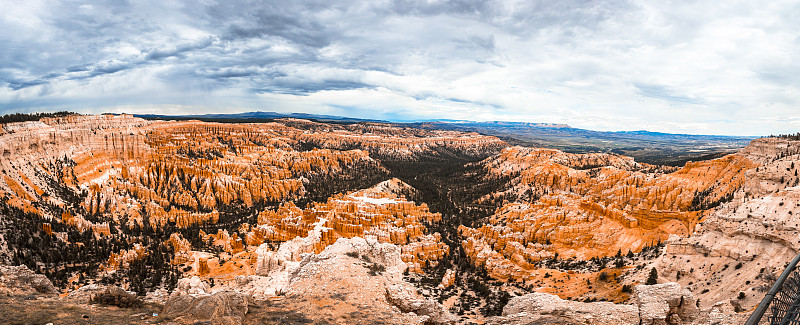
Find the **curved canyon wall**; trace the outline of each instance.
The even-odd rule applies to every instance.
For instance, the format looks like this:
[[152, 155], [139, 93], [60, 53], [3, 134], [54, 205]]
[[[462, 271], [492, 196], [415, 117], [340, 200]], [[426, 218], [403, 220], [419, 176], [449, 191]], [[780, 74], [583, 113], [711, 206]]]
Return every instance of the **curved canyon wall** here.
[[733, 195], [743, 187], [749, 173], [757, 167], [757, 163], [744, 154], [735, 154], [708, 161], [692, 162], [679, 169], [636, 163], [632, 158], [606, 154], [569, 154], [557, 150], [511, 147], [505, 149], [498, 155], [483, 161], [484, 165], [494, 177], [511, 177], [505, 192], [491, 194], [484, 198], [488, 201], [511, 197], [513, 201], [506, 201], [489, 219], [488, 223], [478, 228], [461, 227], [460, 232], [464, 238], [462, 245], [476, 264], [486, 266], [490, 274], [497, 278], [529, 282], [538, 278], [539, 272], [531, 272], [541, 260], [554, 258], [587, 260], [592, 258], [613, 256], [618, 253], [637, 252], [643, 248], [665, 241], [672, 235], [685, 237], [719, 204], [733, 199]]
[[[360, 176], [353, 171], [360, 170], [377, 176], [388, 172], [371, 155], [401, 160], [446, 152], [468, 156], [499, 150], [505, 143], [493, 137], [449, 131], [426, 131], [380, 124], [333, 125], [286, 118], [272, 123], [233, 124], [192, 121], [148, 121], [126, 115], [74, 116], [47, 118], [37, 122], [11, 123], [4, 125], [0, 136], [1, 164], [0, 198], [13, 207], [40, 216], [43, 230], [60, 238], [67, 237], [64, 233], [52, 230], [64, 225], [80, 231], [89, 230], [97, 236], [109, 236], [118, 232], [118, 227], [156, 231], [216, 224], [242, 224], [241, 236], [227, 230], [210, 233], [199, 231], [203, 241], [232, 254], [251, 252], [264, 242], [279, 243], [306, 236], [320, 221], [324, 230], [321, 240], [307, 251], [317, 253], [341, 237], [374, 236], [381, 241], [400, 245], [404, 259], [412, 271], [419, 272], [426, 265], [433, 264], [449, 251], [436, 233], [429, 233], [423, 223], [439, 222], [440, 216], [395, 194], [406, 185], [398, 180], [391, 180], [371, 189], [349, 194], [343, 193], [302, 209], [290, 202], [303, 200], [313, 185], [309, 180], [317, 178], [329, 183]], [[193, 253], [194, 248], [181, 235], [168, 240], [176, 250], [176, 262], [193, 262], [195, 272], [208, 272], [210, 255]], [[134, 248], [112, 253], [106, 264], [110, 270], [146, 255], [146, 250]]]

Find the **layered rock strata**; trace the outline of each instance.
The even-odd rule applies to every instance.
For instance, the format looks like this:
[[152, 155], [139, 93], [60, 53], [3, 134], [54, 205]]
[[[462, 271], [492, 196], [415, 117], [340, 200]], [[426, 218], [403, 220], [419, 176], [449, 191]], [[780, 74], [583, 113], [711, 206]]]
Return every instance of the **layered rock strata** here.
[[535, 293], [513, 298], [503, 310], [503, 316], [490, 318], [488, 324], [516, 325], [531, 324], [569, 324], [574, 325], [629, 324], [665, 325], [702, 324], [730, 325], [743, 323], [750, 314], [738, 314], [730, 310], [716, 306], [701, 310], [696, 305], [696, 301], [690, 292], [676, 283], [666, 283], [655, 285], [639, 285], [634, 289], [635, 304], [616, 304], [608, 302], [598, 302], [588, 303], [563, 300], [553, 294]]
[[[740, 153], [751, 160], [759, 162], [759, 167], [746, 171], [746, 179], [742, 187], [734, 195], [732, 201], [721, 206], [693, 229], [690, 237], [674, 237], [667, 242], [665, 254], [647, 267], [655, 267], [664, 281], [677, 281], [691, 290], [701, 300], [701, 306], [708, 308], [720, 302], [729, 305], [736, 305], [739, 310], [747, 310], [755, 307], [776, 278], [800, 250], [800, 241], [798, 216], [800, 212], [800, 187], [796, 186], [800, 169], [800, 142], [783, 139], [766, 138], [755, 140]], [[631, 279], [642, 279], [647, 276], [642, 270]]]
[[487, 200], [510, 194], [518, 200], [504, 205], [491, 216], [488, 223], [479, 228], [459, 227], [464, 240], [461, 244], [477, 265], [484, 266], [494, 278], [527, 281], [537, 277], [530, 272], [540, 260], [554, 258], [568, 258], [587, 259], [637, 251], [668, 239], [670, 235], [687, 236], [709, 211], [722, 202], [732, 199], [734, 193], [743, 186], [749, 170], [759, 166], [745, 154], [736, 154], [708, 161], [689, 163], [683, 168], [672, 170], [636, 163], [632, 158], [603, 154], [568, 154], [556, 150], [514, 147], [504, 149], [501, 154], [482, 162], [488, 170], [499, 177], [511, 177], [509, 190], [488, 196]]
[[[346, 174], [356, 169], [386, 172], [370, 154], [405, 160], [442, 151], [472, 155], [498, 150], [506, 144], [496, 138], [450, 131], [426, 131], [383, 124], [331, 125], [292, 119], [260, 124], [233, 124], [192, 121], [147, 121], [127, 115], [74, 116], [5, 124], [0, 135], [0, 198], [12, 207], [42, 217], [42, 230], [59, 238], [67, 238], [60, 224], [79, 231], [90, 230], [97, 236], [108, 236], [119, 232], [119, 225], [133, 229], [183, 228], [225, 222], [223, 211], [257, 209], [303, 198], [307, 194], [308, 177]], [[391, 198], [365, 196], [367, 205], [331, 201], [314, 208], [315, 218], [329, 212], [337, 216], [329, 218], [330, 233], [311, 251], [318, 252], [341, 236], [375, 235], [382, 241], [403, 244], [407, 261], [417, 270], [446, 253], [434, 238], [424, 234], [420, 220], [433, 221], [434, 215], [423, 213], [419, 219], [412, 214], [426, 209], [405, 201], [380, 205], [367, 202]], [[287, 216], [282, 213], [295, 209], [288, 202], [277, 212], [264, 212], [260, 217], [263, 227], [253, 227], [251, 236], [241, 238], [228, 232], [205, 234], [203, 239], [231, 254], [237, 254], [264, 241], [280, 242], [306, 235], [315, 219], [276, 221]], [[133, 255], [129, 252], [114, 252], [107, 264], [108, 270], [127, 265]], [[183, 244], [178, 260], [195, 260]], [[388, 214], [375, 217], [369, 214]]]

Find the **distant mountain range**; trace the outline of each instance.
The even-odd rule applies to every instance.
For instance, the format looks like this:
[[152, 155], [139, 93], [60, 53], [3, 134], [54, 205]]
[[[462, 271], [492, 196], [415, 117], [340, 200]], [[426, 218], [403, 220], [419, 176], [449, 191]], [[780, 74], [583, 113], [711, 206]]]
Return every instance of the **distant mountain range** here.
[[134, 115], [145, 119], [186, 120], [193, 119], [205, 121], [226, 122], [267, 122], [283, 118], [297, 118], [329, 123], [354, 123], [371, 122], [388, 123], [420, 128], [474, 132], [498, 137], [513, 145], [536, 147], [551, 148], [573, 153], [604, 152], [615, 153], [634, 157], [637, 161], [655, 164], [682, 166], [688, 161], [694, 161], [710, 159], [734, 152], [745, 146], [756, 137], [677, 134], [646, 131], [598, 131], [574, 128], [566, 124], [495, 121], [481, 122], [443, 119], [404, 123], [328, 115], [297, 113], [260, 112], [248, 112], [232, 114], [177, 115]]
[[387, 121], [355, 118], [329, 115], [319, 114], [295, 113], [290, 113], [266, 112], [259, 111], [252, 112], [225, 114], [182, 115], [167, 115], [145, 114], [134, 114], [134, 116], [146, 119], [173, 120], [191, 120], [212, 121], [238, 123], [245, 122], [250, 122], [254, 123], [270, 121], [283, 118], [290, 118], [305, 119], [330, 123], [346, 123], [375, 122], [390, 123]]
[[688, 161], [695, 161], [711, 159], [740, 150], [756, 137], [677, 134], [646, 131], [620, 131], [614, 132], [589, 130], [571, 127], [565, 124], [505, 122], [460, 122], [456, 123], [434, 122], [425, 122], [416, 124], [424, 128], [470, 131], [498, 137], [512, 144], [525, 146], [551, 148], [574, 153], [599, 152], [610, 152], [634, 157], [637, 161], [655, 164], [682, 166]]

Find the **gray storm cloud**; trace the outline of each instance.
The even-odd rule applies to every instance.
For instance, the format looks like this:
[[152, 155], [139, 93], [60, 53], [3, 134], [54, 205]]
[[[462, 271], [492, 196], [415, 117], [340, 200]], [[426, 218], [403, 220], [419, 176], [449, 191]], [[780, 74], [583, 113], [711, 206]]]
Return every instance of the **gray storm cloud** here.
[[236, 112], [256, 110], [294, 111], [401, 120], [436, 118], [557, 122], [590, 129], [613, 130], [645, 129], [686, 133], [755, 135], [799, 131], [798, 112], [800, 29], [794, 18], [800, 15], [800, 5], [793, 1], [773, 1], [767, 4], [748, 1], [671, 3], [627, 1], [461, 1], [410, 0], [380, 1], [4, 1], [0, 15], [0, 113], [68, 109], [83, 112]]

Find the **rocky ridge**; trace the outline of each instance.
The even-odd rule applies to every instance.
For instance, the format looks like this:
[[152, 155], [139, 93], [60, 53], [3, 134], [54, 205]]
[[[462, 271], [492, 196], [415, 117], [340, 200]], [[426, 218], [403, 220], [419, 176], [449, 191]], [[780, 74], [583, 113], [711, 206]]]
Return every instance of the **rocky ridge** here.
[[696, 305], [696, 300], [688, 290], [682, 288], [679, 284], [673, 282], [655, 285], [637, 285], [634, 292], [635, 304], [616, 304], [608, 302], [600, 302], [588, 303], [563, 300], [554, 295], [543, 293], [535, 293], [513, 298], [505, 308], [502, 316], [492, 318], [486, 323], [507, 325], [538, 324], [573, 324], [577, 325], [624, 324], [672, 325], [687, 324], [739, 324], [744, 322], [749, 315], [737, 314], [731, 310], [715, 306], [701, 311]]
[[[318, 253], [305, 253], [296, 240], [283, 243], [278, 250], [279, 262], [272, 264], [277, 255], [268, 250], [259, 250], [257, 271], [255, 275], [239, 276], [233, 281], [216, 285], [212, 287], [198, 277], [182, 279], [175, 291], [166, 303], [165, 310], [178, 312], [185, 309], [185, 305], [200, 305], [199, 299], [221, 295], [225, 297], [246, 297], [254, 301], [264, 301], [302, 307], [310, 319], [342, 321], [352, 314], [360, 314], [366, 308], [370, 315], [387, 315], [386, 322], [394, 324], [453, 324], [456, 320], [441, 304], [420, 297], [413, 286], [403, 280], [403, 274], [408, 266], [401, 258], [400, 248], [392, 244], [378, 242], [374, 236], [367, 236], [366, 239], [359, 237], [341, 238]], [[308, 237], [302, 238], [305, 242], [316, 240], [317, 233], [311, 231]], [[299, 260], [283, 259], [284, 256], [300, 256]], [[197, 313], [187, 313], [195, 318]], [[164, 312], [169, 316], [172, 312]]]
[[[230, 124], [189, 121], [146, 121], [126, 116], [73, 116], [4, 125], [0, 141], [2, 149], [0, 191], [3, 229], [19, 229], [19, 222], [37, 235], [23, 241], [4, 235], [0, 241], [0, 261], [27, 265], [66, 291], [98, 281], [136, 279], [145, 286], [121, 283], [127, 289], [164, 302], [172, 280], [176, 280], [175, 296], [185, 310], [223, 291], [225, 299], [211, 298], [221, 321], [244, 321], [236, 297], [312, 310], [321, 319], [357, 319], [362, 306], [375, 306], [369, 313], [404, 322], [454, 322], [448, 312], [470, 307], [450, 294], [469, 286], [485, 292], [461, 271], [469, 269], [514, 286], [506, 322], [518, 321], [524, 312], [566, 322], [613, 321], [609, 318], [584, 318], [594, 308], [616, 310], [625, 318], [630, 308], [620, 304], [587, 302], [600, 299], [631, 303], [650, 289], [637, 287], [654, 267], [659, 273], [659, 282], [676, 281], [700, 301], [697, 319], [681, 313], [688, 305], [667, 302], [667, 312], [652, 312], [636, 304], [637, 318], [675, 323], [702, 323], [714, 314], [723, 323], [735, 323], [736, 313], [753, 307], [774, 278], [798, 250], [794, 215], [799, 212], [798, 141], [774, 138], [758, 139], [739, 153], [674, 169], [638, 163], [631, 158], [606, 154], [571, 154], [553, 150], [511, 147], [477, 164], [488, 180], [501, 186], [476, 202], [498, 208], [489, 218], [456, 224], [457, 233], [440, 228], [467, 216], [434, 213], [403, 180], [390, 179], [389, 162], [450, 157], [474, 157], [506, 147], [502, 141], [476, 134], [447, 131], [429, 131], [376, 123], [337, 125], [290, 119], [260, 124]], [[431, 269], [445, 268], [432, 281], [437, 290], [405, 282], [403, 273], [426, 275]], [[536, 292], [527, 299], [563, 306], [559, 310], [520, 309], [521, 292]], [[163, 285], [139, 271], [143, 264], [165, 266], [167, 272]], [[685, 291], [666, 288], [671, 298], [654, 298], [651, 305], [660, 305]], [[49, 254], [33, 258], [26, 247], [47, 247]], [[465, 253], [471, 266], [450, 257]], [[440, 305], [430, 293], [442, 294]], [[194, 277], [177, 281], [175, 274]]]
[[528, 282], [540, 280], [543, 273], [537, 270], [537, 262], [548, 259], [587, 259], [641, 251], [643, 247], [665, 241], [672, 235], [687, 236], [708, 212], [720, 203], [730, 199], [743, 186], [748, 171], [758, 166], [743, 154], [730, 155], [719, 159], [688, 164], [677, 170], [663, 169], [634, 162], [631, 158], [604, 154], [568, 154], [556, 150], [514, 147], [504, 149], [502, 153], [483, 162], [493, 175], [512, 175], [511, 186], [505, 191], [514, 201], [504, 204], [491, 216], [486, 224], [478, 228], [462, 226], [459, 230], [464, 238], [462, 245], [477, 265], [485, 266], [494, 278]]
[[[797, 221], [795, 217], [800, 211], [800, 187], [794, 186], [798, 179], [795, 174], [800, 167], [800, 142], [783, 139], [755, 139], [752, 144], [738, 154], [758, 165], [743, 171], [744, 180], [731, 196], [731, 200], [704, 214], [702, 221], [694, 226], [691, 233], [685, 236], [672, 235], [665, 242], [663, 253], [653, 260], [641, 262], [636, 268], [627, 267], [619, 279], [620, 283], [636, 287], [630, 301], [643, 301], [641, 288], [651, 287], [635, 285], [643, 282], [653, 268], [658, 271], [658, 282], [683, 287], [683, 295], [690, 294], [701, 312], [691, 319], [681, 316], [664, 318], [666, 324], [739, 324], [744, 322], [789, 261], [797, 255], [798, 247]], [[540, 303], [544, 301], [567, 314], [558, 321], [581, 324], [604, 323], [596, 321], [597, 315], [590, 319], [581, 310], [599, 311], [614, 307], [608, 303], [579, 303], [541, 294], [534, 294], [527, 303]], [[515, 311], [496, 321], [503, 324], [525, 324], [522, 315]], [[658, 295], [647, 294], [645, 300], [662, 303], [670, 301]], [[544, 319], [554, 317], [551, 309], [538, 312]], [[517, 303], [513, 299], [506, 308], [511, 312]], [[643, 324], [650, 323], [645, 320], [640, 306], [640, 319]], [[647, 310], [648, 316], [655, 313]]]
[[[796, 174], [800, 168], [800, 142], [781, 139], [758, 139], [740, 153], [755, 161], [761, 162], [759, 168], [748, 170], [744, 185], [736, 192], [732, 201], [723, 205], [694, 228], [691, 237], [674, 237], [666, 243], [665, 254], [653, 262], [651, 266], [659, 270], [661, 279], [678, 282], [690, 289], [701, 301], [701, 306], [710, 306], [721, 301], [739, 310], [749, 310], [756, 306], [774, 280], [783, 270], [786, 264], [800, 252], [797, 217], [800, 212], [800, 187], [796, 186], [798, 179]], [[636, 274], [640, 279], [644, 274]]]
[[[338, 126], [293, 119], [261, 124], [230, 124], [189, 121], [147, 121], [126, 115], [74, 116], [6, 124], [0, 142], [3, 152], [0, 197], [11, 208], [42, 217], [41, 230], [64, 241], [70, 228], [80, 232], [90, 230], [97, 236], [108, 236], [119, 231], [121, 225], [136, 232], [153, 232], [215, 224], [243, 222], [245, 217], [231, 211], [244, 210], [259, 214], [264, 227], [245, 230], [247, 237], [229, 232], [201, 233], [203, 240], [220, 244], [229, 253], [239, 253], [246, 245], [257, 246], [263, 241], [282, 242], [304, 234], [313, 222], [267, 224], [271, 218], [283, 218], [268, 209], [281, 204], [280, 212], [293, 210], [290, 202], [333, 195], [340, 186], [384, 177], [387, 171], [367, 153], [380, 147], [380, 154], [398, 159], [410, 159], [415, 155], [436, 153], [442, 150], [469, 155], [504, 146], [503, 142], [491, 137], [455, 132], [414, 130], [378, 124]], [[330, 219], [334, 236], [328, 236], [313, 250], [317, 253], [340, 237], [373, 234], [384, 240], [407, 246], [407, 257], [418, 272], [424, 262], [446, 253], [433, 236], [420, 240], [425, 228], [413, 219], [390, 221], [368, 218], [363, 214]], [[145, 255], [141, 249], [128, 247], [111, 253], [103, 269], [111, 271]], [[386, 209], [363, 213], [414, 213], [415, 204], [399, 202]], [[179, 260], [192, 258], [178, 250]], [[336, 202], [318, 208], [332, 210]], [[434, 222], [432, 213], [426, 222]], [[343, 216], [347, 211], [336, 211]]]
[[18, 295], [41, 294], [55, 294], [57, 291], [51, 282], [44, 276], [40, 274], [36, 274], [25, 266], [12, 266], [0, 265], [0, 295]]

